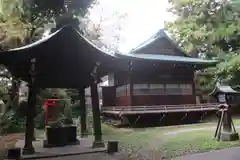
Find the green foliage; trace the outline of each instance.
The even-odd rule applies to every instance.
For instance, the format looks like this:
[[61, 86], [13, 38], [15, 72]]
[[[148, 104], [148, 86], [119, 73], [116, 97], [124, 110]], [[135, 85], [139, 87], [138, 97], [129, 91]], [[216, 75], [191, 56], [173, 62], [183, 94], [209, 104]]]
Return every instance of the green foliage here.
[[44, 129], [45, 123], [45, 110], [43, 108], [39, 108], [38, 114], [37, 115], [35, 119], [35, 125], [36, 123], [35, 127], [38, 129]]
[[212, 68], [206, 69], [208, 76], [204, 76], [200, 81], [205, 91], [211, 90], [209, 89], [214, 87], [213, 86], [218, 78], [222, 83], [227, 83], [233, 85], [239, 84], [239, 68], [240, 64], [238, 53], [239, 55], [240, 39], [240, 19], [239, 8], [240, 4], [238, 0], [221, 0], [223, 1], [215, 0], [169, 0], [172, 4], [170, 11], [177, 16], [176, 20], [165, 24], [168, 30], [180, 45], [189, 53], [194, 56], [198, 56], [198, 53], [202, 53], [206, 54], [206, 58], [211, 58], [216, 57], [221, 61], [217, 66]]
[[0, 83], [0, 99], [6, 99], [4, 98], [8, 92], [9, 86], [8, 88], [7, 82], [9, 81], [1, 80]]
[[79, 97], [79, 94], [77, 89], [66, 89], [66, 91], [69, 97], [71, 98], [73, 104], [74, 103], [77, 101], [78, 101]]
[[73, 1], [73, 2], [69, 4], [65, 4], [64, 1], [52, 0], [54, 1], [44, 0], [0, 0], [0, 35], [0, 44], [1, 48], [5, 50], [11, 48], [15, 48], [24, 45], [28, 44], [41, 38], [43, 34], [46, 29], [46, 25], [52, 23], [52, 24], [56, 23], [56, 28], [59, 28], [67, 24], [71, 24], [77, 22], [75, 16], [79, 16], [79, 14], [85, 14], [88, 8], [94, 0]]
[[41, 128], [44, 127], [44, 121], [45, 117], [44, 116], [45, 112], [43, 104], [46, 99], [59, 98], [60, 98], [60, 102], [59, 103], [56, 107], [56, 113], [57, 111], [59, 116], [58, 119], [58, 123], [59, 125], [66, 124], [72, 124], [72, 112], [71, 103], [71, 99], [68, 93], [67, 94], [67, 89], [61, 89], [55, 88], [57, 89], [47, 89], [41, 90], [40, 94], [38, 95], [37, 102], [37, 109], [36, 126], [37, 128]]
[[235, 8], [237, 8], [229, 1], [225, 0], [221, 1], [215, 0], [172, 0], [173, 7], [169, 10], [179, 17], [175, 21], [165, 24], [171, 34], [172, 33], [175, 39], [184, 47], [186, 51], [193, 52], [202, 52], [206, 53], [208, 57], [218, 56], [230, 51], [234, 51], [238, 49], [239, 45], [239, 28], [240, 22], [239, 20], [240, 16]]
[[7, 111], [4, 115], [1, 116], [0, 121], [0, 130], [1, 134], [10, 133], [15, 133], [23, 131], [25, 127], [25, 119], [15, 111], [11, 109], [12, 110]]
[[233, 55], [232, 58], [226, 60], [218, 64], [215, 71], [215, 76], [217, 76], [219, 80], [221, 80], [224, 84], [224, 82], [229, 84], [232, 85], [237, 85], [239, 84], [240, 76], [240, 55]]
[[73, 103], [70, 107], [72, 110], [72, 117], [75, 118], [79, 117], [80, 115], [80, 101], [78, 100], [79, 101], [75, 101], [75, 103]]

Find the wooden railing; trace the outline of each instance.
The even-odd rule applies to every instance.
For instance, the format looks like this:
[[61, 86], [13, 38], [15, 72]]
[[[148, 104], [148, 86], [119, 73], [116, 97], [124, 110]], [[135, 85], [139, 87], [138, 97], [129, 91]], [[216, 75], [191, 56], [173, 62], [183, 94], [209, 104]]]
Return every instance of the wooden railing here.
[[116, 113], [116, 114], [121, 112], [122, 113], [130, 113], [128, 114], [135, 113], [152, 113], [171, 112], [181, 112], [200, 111], [206, 111], [217, 110], [218, 106], [218, 104], [216, 103], [204, 103], [202, 104], [191, 104], [173, 105], [163, 105], [145, 106], [103, 106], [101, 110], [102, 110], [103, 113]]

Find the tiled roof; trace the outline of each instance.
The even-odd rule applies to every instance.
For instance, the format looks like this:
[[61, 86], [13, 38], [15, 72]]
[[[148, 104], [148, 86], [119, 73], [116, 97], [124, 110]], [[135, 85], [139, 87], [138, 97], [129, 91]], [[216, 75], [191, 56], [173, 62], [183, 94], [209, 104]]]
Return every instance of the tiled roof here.
[[239, 94], [240, 92], [239, 92], [235, 90], [230, 86], [224, 85], [217, 85], [215, 88], [209, 95], [217, 95], [219, 93], [224, 93], [235, 94]]
[[145, 54], [141, 53], [137, 54], [133, 54], [129, 53], [130, 54], [124, 54], [118, 53], [117, 56], [121, 56], [123, 57], [136, 59], [143, 60], [147, 60], [164, 61], [171, 61], [187, 63], [201, 64], [208, 63], [217, 63], [217, 61], [215, 60], [207, 60], [196, 58], [187, 57], [177, 56], [164, 55], [152, 54]]

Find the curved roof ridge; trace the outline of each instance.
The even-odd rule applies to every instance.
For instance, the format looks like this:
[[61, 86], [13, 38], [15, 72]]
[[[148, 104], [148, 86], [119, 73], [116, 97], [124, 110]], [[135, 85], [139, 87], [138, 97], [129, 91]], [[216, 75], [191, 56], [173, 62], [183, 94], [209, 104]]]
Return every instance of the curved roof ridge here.
[[[25, 45], [21, 47], [16, 48], [7, 50], [6, 51], [2, 51], [2, 53], [7, 52], [12, 52], [19, 51], [32, 48], [41, 44], [49, 40], [55, 36], [59, 34], [61, 34], [61, 32], [65, 32], [69, 30], [69, 31], [74, 32], [77, 34], [78, 34], [79, 38], [80, 38], [86, 42], [94, 48], [100, 52], [113, 56], [114, 56], [114, 54], [105, 52], [94, 44], [84, 36], [77, 30], [71, 26], [69, 25], [67, 25], [50, 34], [45, 37], [42, 38], [32, 43]], [[1, 51], [0, 53], [1, 55]]]

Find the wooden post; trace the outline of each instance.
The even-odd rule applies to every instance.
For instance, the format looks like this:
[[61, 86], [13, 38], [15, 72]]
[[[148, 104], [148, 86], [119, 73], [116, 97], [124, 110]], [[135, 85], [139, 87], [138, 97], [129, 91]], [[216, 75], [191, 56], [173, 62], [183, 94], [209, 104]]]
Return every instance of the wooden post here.
[[223, 105], [219, 107], [220, 109], [221, 114], [217, 127], [215, 134], [215, 138], [217, 138], [217, 140], [228, 141], [232, 141], [239, 140], [239, 135], [236, 131], [231, 117], [230, 111], [228, 109], [228, 105]]
[[102, 140], [101, 122], [100, 116], [99, 99], [97, 87], [97, 84], [95, 83], [94, 82], [91, 86], [91, 94], [92, 108], [93, 120], [94, 136], [93, 148], [98, 148], [103, 147], [105, 146]]
[[30, 85], [29, 86], [28, 104], [27, 114], [26, 117], [26, 121], [25, 138], [25, 144], [23, 150], [23, 154], [34, 154], [35, 152], [35, 150], [33, 146], [32, 142], [34, 138], [34, 122], [35, 112], [34, 114], [35, 109], [34, 109], [36, 102], [36, 90], [34, 86]]
[[129, 82], [129, 105], [132, 106], [133, 104], [133, 88], [132, 73], [132, 61], [129, 61], [129, 65], [128, 68], [129, 66], [128, 70], [129, 74], [128, 73], [129, 78], [128, 76], [129, 80], [128, 79]]
[[223, 117], [223, 131], [226, 132], [231, 133], [232, 131], [232, 120], [231, 116], [229, 112], [229, 110], [225, 111], [225, 113]]
[[98, 92], [97, 83], [98, 85], [97, 69], [100, 64], [98, 63], [96, 63], [95, 67], [94, 67], [92, 72], [91, 75], [93, 79], [93, 82], [92, 82], [90, 87], [91, 93], [92, 112], [93, 116], [93, 121], [94, 137], [93, 148], [98, 148], [105, 147], [105, 146], [102, 140], [101, 120], [100, 115], [99, 99]]
[[[35, 130], [36, 126], [35, 119], [37, 115], [35, 114], [37, 113], [36, 108], [36, 103], [37, 99], [36, 98], [35, 103], [33, 108], [34, 118], [34, 123], [33, 127], [34, 125], [33, 134], [33, 141], [34, 141], [38, 140], [36, 138]], [[34, 88], [36, 89], [35, 97], [37, 97], [37, 96], [40, 92], [40, 88], [36, 88], [38, 87]]]
[[87, 119], [86, 115], [87, 113], [86, 106], [85, 93], [85, 89], [83, 88], [81, 88], [77, 91], [79, 92], [80, 104], [80, 110], [81, 126], [81, 137], [86, 137], [87, 135]]
[[34, 86], [35, 66], [36, 59], [35, 58], [31, 60], [31, 69], [30, 71], [31, 79], [28, 85], [29, 92], [28, 95], [28, 106], [26, 118], [26, 122], [25, 137], [25, 144], [23, 150], [23, 154], [33, 154], [35, 153], [35, 149], [34, 149], [32, 141], [33, 141], [34, 135], [34, 122], [35, 114], [36, 99], [37, 89], [35, 85]]

